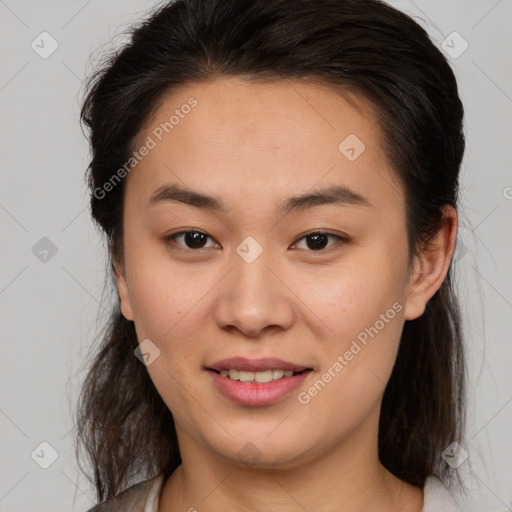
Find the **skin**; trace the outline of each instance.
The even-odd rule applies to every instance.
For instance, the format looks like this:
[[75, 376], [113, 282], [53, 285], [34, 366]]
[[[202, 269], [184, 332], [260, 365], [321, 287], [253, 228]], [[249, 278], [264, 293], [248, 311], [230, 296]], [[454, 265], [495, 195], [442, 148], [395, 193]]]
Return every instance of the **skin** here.
[[[220, 78], [208, 84], [191, 84], [167, 96], [157, 111], [140, 132], [137, 143], [141, 145], [156, 127], [193, 96], [199, 103], [127, 176], [124, 209], [124, 259], [114, 268], [123, 316], [134, 321], [139, 341], [149, 338], [162, 352], [146, 369], [173, 415], [183, 463], [165, 483], [158, 511], [255, 511], [274, 510], [420, 512], [423, 506], [423, 491], [393, 476], [378, 461], [377, 431], [382, 397], [396, 357], [403, 324], [422, 315], [427, 302], [440, 287], [446, 275], [455, 246], [457, 212], [447, 206], [443, 226], [430, 246], [408, 267], [404, 193], [384, 155], [379, 129], [371, 105], [355, 95], [359, 110], [330, 88], [303, 81], [256, 84], [237, 78]], [[216, 360], [238, 355], [250, 358], [275, 357], [314, 368], [302, 386], [275, 404], [255, 407], [238, 405], [216, 391], [204, 367]], [[372, 206], [322, 205], [278, 217], [273, 208], [289, 196], [340, 183], [365, 196]], [[308, 389], [349, 347], [358, 334], [374, 324], [396, 301], [403, 307], [353, 359], [307, 405], [298, 402], [297, 393]], [[175, 183], [221, 198], [229, 209], [228, 213], [212, 212], [179, 202], [164, 202], [148, 207], [147, 202], [158, 186]], [[358, 158], [351, 162], [337, 149], [340, 142], [353, 132], [366, 146]], [[311, 230], [323, 230], [350, 238], [346, 243], [328, 237], [325, 249], [315, 250], [302, 235]], [[167, 243], [163, 237], [184, 230], [206, 232], [205, 249], [190, 248], [183, 236]], [[235, 250], [250, 235], [264, 250], [250, 265]], [[241, 460], [238, 453], [250, 441], [257, 449], [258, 461]]]

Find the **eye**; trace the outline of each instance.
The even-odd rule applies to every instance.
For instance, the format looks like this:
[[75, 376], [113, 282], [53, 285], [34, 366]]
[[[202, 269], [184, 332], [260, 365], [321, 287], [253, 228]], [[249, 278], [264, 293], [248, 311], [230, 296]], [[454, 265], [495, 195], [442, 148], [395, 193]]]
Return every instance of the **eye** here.
[[[216, 244], [208, 247], [206, 244], [207, 239], [213, 240], [210, 236], [203, 232], [194, 230], [183, 231], [164, 237], [164, 241], [167, 243], [177, 244], [180, 249], [189, 250], [199, 250], [215, 246], [220, 244]], [[306, 248], [311, 252], [325, 252], [326, 246], [330, 249], [335, 243], [330, 246], [328, 244], [329, 237], [339, 243], [346, 243], [350, 240], [346, 237], [323, 231], [312, 231], [302, 236], [295, 244], [291, 246], [293, 248], [298, 247], [300, 241], [306, 240]], [[182, 239], [182, 244], [176, 241]]]
[[[329, 237], [336, 239], [338, 243], [346, 243], [350, 240], [346, 237], [322, 231], [315, 231], [304, 234], [298, 241], [305, 240], [310, 242], [306, 242], [306, 247], [315, 252], [321, 251], [325, 252], [325, 248], [328, 243]], [[336, 243], [328, 247], [329, 249]], [[291, 247], [299, 245], [297, 244]]]
[[207, 248], [205, 245], [206, 240], [211, 237], [205, 233], [198, 231], [192, 230], [190, 231], [182, 231], [165, 237], [165, 241], [171, 243], [175, 244], [177, 240], [181, 238], [186, 245], [185, 247], [178, 243], [181, 249], [185, 249], [195, 250]]

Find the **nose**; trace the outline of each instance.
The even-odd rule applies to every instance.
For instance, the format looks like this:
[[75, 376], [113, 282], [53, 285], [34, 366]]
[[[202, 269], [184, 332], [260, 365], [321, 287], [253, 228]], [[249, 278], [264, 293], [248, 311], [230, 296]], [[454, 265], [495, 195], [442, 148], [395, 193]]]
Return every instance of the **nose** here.
[[219, 284], [219, 294], [214, 307], [214, 316], [218, 326], [225, 330], [238, 330], [246, 336], [251, 338], [260, 337], [264, 332], [289, 328], [293, 322], [295, 313], [293, 305], [293, 295], [286, 283], [286, 276], [282, 275], [274, 264], [265, 257], [263, 252], [255, 261], [249, 263], [235, 254], [233, 260], [234, 267]]

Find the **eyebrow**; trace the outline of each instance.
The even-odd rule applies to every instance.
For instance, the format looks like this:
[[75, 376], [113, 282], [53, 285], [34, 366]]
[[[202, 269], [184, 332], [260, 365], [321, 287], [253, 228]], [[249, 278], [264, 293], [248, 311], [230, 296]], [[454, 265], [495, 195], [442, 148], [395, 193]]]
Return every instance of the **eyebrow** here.
[[[334, 185], [313, 192], [292, 196], [287, 199], [276, 207], [276, 213], [283, 216], [295, 211], [302, 211], [316, 206], [334, 204], [332, 205], [345, 206], [349, 205], [356, 206], [373, 206], [368, 199], [344, 185]], [[156, 189], [149, 200], [147, 207], [168, 202], [181, 202], [198, 208], [227, 214], [229, 209], [223, 201], [219, 198], [195, 191], [183, 186], [176, 184], [164, 185]]]

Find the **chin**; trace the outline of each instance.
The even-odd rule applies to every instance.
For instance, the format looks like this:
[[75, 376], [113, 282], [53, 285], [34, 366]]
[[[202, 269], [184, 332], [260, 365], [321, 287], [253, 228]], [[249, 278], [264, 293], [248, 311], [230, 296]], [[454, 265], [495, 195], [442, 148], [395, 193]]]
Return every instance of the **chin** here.
[[[256, 439], [252, 441], [246, 438], [238, 442], [231, 440], [229, 446], [218, 447], [217, 452], [231, 463], [243, 468], [262, 469], [279, 469], [286, 470], [298, 466], [305, 458], [304, 447], [303, 443], [289, 443], [284, 446], [282, 440], [277, 438], [273, 442], [263, 439], [260, 442]], [[240, 446], [240, 448], [233, 450], [235, 446]]]

